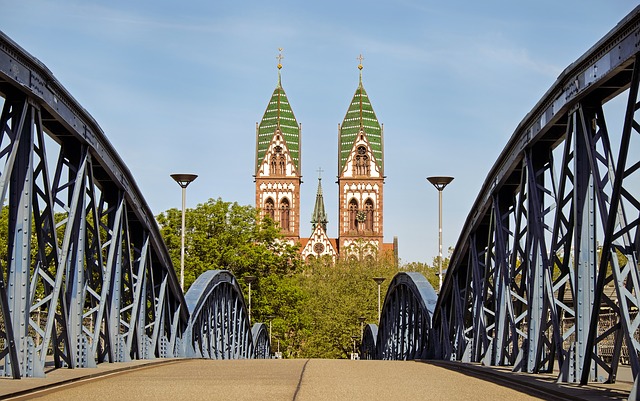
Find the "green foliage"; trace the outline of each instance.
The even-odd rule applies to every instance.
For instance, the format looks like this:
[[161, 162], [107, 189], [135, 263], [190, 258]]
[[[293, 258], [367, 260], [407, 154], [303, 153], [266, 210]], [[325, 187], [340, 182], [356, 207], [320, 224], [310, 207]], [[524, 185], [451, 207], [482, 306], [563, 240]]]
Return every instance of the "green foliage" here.
[[[237, 203], [226, 202], [220, 199], [211, 199], [193, 209], [187, 209], [185, 215], [185, 289], [188, 289], [195, 279], [206, 270], [219, 269], [229, 269], [239, 279], [247, 275], [262, 277], [272, 274], [283, 275], [296, 271], [300, 264], [296, 247], [283, 241], [277, 226], [269, 219], [258, 222], [258, 215], [256, 209], [250, 206], [242, 206]], [[156, 217], [168, 249], [173, 263], [177, 270], [180, 265], [181, 233], [181, 210], [171, 209]]]
[[360, 338], [361, 328], [360, 317], [365, 317], [365, 323], [377, 323], [378, 318], [377, 303], [377, 285], [372, 278], [377, 276], [387, 278], [381, 287], [382, 301], [390, 281], [397, 271], [392, 260], [383, 259], [378, 261], [365, 261], [341, 260], [334, 265], [324, 260], [314, 260], [307, 263], [304, 270], [300, 275], [300, 284], [307, 295], [304, 311], [308, 318], [308, 327], [302, 343], [301, 356], [309, 358], [346, 358], [353, 349], [353, 336]]
[[[250, 275], [258, 279], [252, 283], [252, 322], [269, 322], [268, 316], [275, 316], [271, 321], [275, 348], [276, 339], [280, 340], [281, 349], [286, 357], [296, 357], [300, 348], [301, 337], [305, 332], [305, 316], [302, 312], [305, 295], [300, 286], [296, 275], [300, 270], [301, 264], [297, 247], [284, 241], [279, 229], [269, 217], [259, 222], [257, 210], [250, 206], [242, 206], [237, 203], [226, 202], [219, 198], [210, 200], [192, 209], [187, 209], [185, 215], [185, 292], [196, 278], [206, 270], [221, 269], [231, 270], [243, 289], [245, 298], [248, 302], [248, 286], [243, 278]], [[171, 209], [156, 217], [175, 268], [179, 270], [181, 241], [181, 210]]]

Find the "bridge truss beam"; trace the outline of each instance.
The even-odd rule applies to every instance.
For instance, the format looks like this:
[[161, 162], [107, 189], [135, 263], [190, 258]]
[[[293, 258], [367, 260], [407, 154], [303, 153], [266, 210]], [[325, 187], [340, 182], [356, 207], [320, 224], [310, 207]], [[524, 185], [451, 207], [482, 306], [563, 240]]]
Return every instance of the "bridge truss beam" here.
[[387, 291], [382, 309], [379, 327], [374, 324], [369, 324], [365, 328], [361, 345], [361, 353], [365, 359], [410, 360], [428, 357], [429, 336], [431, 325], [431, 319], [436, 302], [436, 293], [426, 279], [420, 273], [398, 273], [392, 280]]
[[2, 95], [2, 113], [0, 117], [0, 150], [3, 227], [7, 235], [7, 246], [0, 269], [0, 339], [3, 350], [0, 354], [4, 374], [15, 377], [43, 375], [45, 359], [50, 353], [56, 366], [83, 367], [104, 361], [117, 361], [157, 354], [173, 354], [156, 346], [167, 338], [175, 339], [178, 329], [186, 323], [186, 313], [171, 313], [179, 310], [182, 296], [168, 285], [173, 271], [161, 241], [151, 213], [143, 203], [130, 175], [93, 120], [58, 83], [47, 69], [2, 34], [0, 40], [0, 91]]
[[185, 339], [186, 348], [184, 356], [217, 359], [269, 358], [271, 350], [267, 330], [265, 324], [257, 324], [251, 329], [247, 309], [241, 289], [236, 279], [228, 270], [209, 270], [201, 274], [191, 286], [185, 297], [190, 314], [189, 325], [186, 332]]
[[[566, 69], [545, 96], [519, 126], [489, 174], [469, 216], [456, 246], [434, 316], [434, 353], [437, 357], [512, 366], [517, 370], [535, 373], [552, 371], [557, 362], [560, 381], [587, 383], [592, 380], [615, 381], [619, 363], [628, 362], [637, 381], [640, 370], [640, 315], [640, 278], [638, 270], [638, 253], [640, 249], [640, 194], [638, 189], [640, 162], [640, 124], [638, 120], [640, 68], [638, 35], [640, 31], [640, 8], [637, 8], [586, 54]], [[624, 99], [626, 107], [619, 118], [623, 123], [620, 133], [607, 123], [604, 105], [613, 99]]]

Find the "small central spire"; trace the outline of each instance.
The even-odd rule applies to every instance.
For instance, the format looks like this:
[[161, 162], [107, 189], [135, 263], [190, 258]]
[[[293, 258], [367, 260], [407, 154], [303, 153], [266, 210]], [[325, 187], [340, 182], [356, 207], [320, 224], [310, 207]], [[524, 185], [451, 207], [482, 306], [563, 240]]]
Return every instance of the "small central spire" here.
[[321, 183], [321, 174], [324, 170], [323, 171], [321, 167], [317, 170], [319, 174], [318, 179], [318, 187], [316, 197], [316, 201], [311, 221], [312, 225], [312, 231], [315, 231], [317, 225], [320, 225], [326, 233], [328, 221], [324, 205], [323, 195]]

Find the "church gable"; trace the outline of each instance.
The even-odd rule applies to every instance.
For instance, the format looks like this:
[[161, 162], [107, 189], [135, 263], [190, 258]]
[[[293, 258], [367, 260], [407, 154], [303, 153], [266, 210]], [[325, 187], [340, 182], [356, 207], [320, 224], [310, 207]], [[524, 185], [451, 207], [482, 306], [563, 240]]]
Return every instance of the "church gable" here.
[[355, 139], [340, 175], [341, 177], [360, 178], [378, 178], [382, 177], [381, 169], [370, 144], [364, 131], [361, 131]]
[[311, 258], [320, 258], [324, 256], [329, 256], [335, 262], [337, 256], [337, 252], [332, 242], [321, 225], [317, 225], [308, 241], [302, 250], [301, 255], [304, 260], [307, 260]]
[[287, 144], [279, 130], [276, 131], [267, 149], [266, 149], [264, 157], [256, 175], [258, 177], [298, 177], [297, 169], [290, 152]]

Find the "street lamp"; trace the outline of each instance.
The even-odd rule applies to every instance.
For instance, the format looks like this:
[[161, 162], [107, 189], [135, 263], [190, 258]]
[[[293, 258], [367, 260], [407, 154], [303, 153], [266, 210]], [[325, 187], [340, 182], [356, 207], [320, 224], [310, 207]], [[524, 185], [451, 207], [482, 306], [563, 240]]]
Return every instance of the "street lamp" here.
[[357, 334], [352, 336], [353, 344], [353, 352], [351, 360], [356, 359], [356, 342], [358, 338]]
[[248, 303], [249, 321], [251, 324], [251, 287], [253, 282], [257, 280], [256, 276], [249, 275], [244, 277], [244, 281], [248, 284]]
[[181, 261], [180, 282], [181, 288], [184, 293], [184, 264], [185, 242], [185, 218], [186, 196], [186, 189], [189, 184], [195, 180], [198, 176], [194, 174], [171, 174], [171, 176], [179, 185], [182, 189], [182, 214], [181, 237]]
[[443, 176], [433, 176], [426, 179], [438, 190], [439, 196], [439, 291], [441, 290], [443, 282], [442, 267], [442, 192], [447, 185], [454, 179], [453, 177]]
[[269, 342], [271, 345], [272, 337], [272, 320], [276, 317], [273, 315], [269, 315], [265, 318], [269, 320]]
[[361, 333], [361, 340], [363, 337], [364, 321], [367, 319], [363, 316], [360, 316], [358, 319], [360, 323]]
[[380, 324], [381, 312], [381, 283], [385, 281], [385, 277], [374, 277], [373, 280], [377, 283], [378, 289], [378, 324]]

